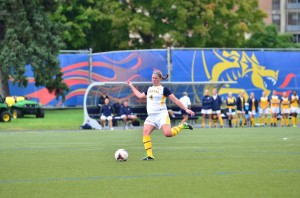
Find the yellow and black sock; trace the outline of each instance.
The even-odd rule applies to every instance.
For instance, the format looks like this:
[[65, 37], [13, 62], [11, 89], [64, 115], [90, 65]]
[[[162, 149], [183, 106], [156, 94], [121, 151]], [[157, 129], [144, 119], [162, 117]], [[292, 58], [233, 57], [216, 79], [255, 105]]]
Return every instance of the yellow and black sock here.
[[268, 124], [269, 120], [268, 122], [268, 118], [265, 118], [264, 120], [265, 124]]
[[245, 121], [244, 117], [243, 119], [242, 117], [242, 127], [244, 127]]
[[171, 128], [171, 130], [172, 136], [176, 136], [184, 127], [183, 124], [181, 124], [179, 125]]
[[277, 118], [273, 118], [273, 123], [275, 126], [277, 122]]
[[262, 125], [262, 118], [259, 118], [259, 124]]
[[144, 147], [146, 151], [148, 156], [153, 157], [152, 146], [151, 138], [150, 135], [147, 135], [143, 137], [143, 141]]
[[219, 121], [221, 126], [225, 125], [223, 124], [223, 120], [221, 116], [219, 116]]
[[233, 124], [235, 127], [237, 123], [235, 117], [234, 119], [232, 119]]
[[296, 117], [292, 116], [292, 124], [295, 125], [296, 125]]
[[251, 117], [251, 126], [254, 127], [254, 119], [255, 118]]
[[286, 118], [286, 126], [290, 125], [289, 124], [289, 118]]
[[284, 123], [284, 119], [285, 118], [281, 117], [281, 124], [283, 127]]

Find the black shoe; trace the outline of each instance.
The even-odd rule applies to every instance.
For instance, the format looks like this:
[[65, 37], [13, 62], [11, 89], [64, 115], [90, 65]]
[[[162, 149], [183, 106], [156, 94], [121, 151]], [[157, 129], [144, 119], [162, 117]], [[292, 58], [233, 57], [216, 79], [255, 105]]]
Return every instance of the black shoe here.
[[154, 157], [147, 156], [142, 159], [143, 161], [154, 160]]
[[273, 127], [273, 123], [271, 123], [271, 127]]
[[185, 122], [184, 124], [183, 122], [184, 129], [188, 129], [193, 130], [193, 126], [190, 124]]
[[274, 127], [277, 127], [276, 123], [275, 125], [274, 123]]

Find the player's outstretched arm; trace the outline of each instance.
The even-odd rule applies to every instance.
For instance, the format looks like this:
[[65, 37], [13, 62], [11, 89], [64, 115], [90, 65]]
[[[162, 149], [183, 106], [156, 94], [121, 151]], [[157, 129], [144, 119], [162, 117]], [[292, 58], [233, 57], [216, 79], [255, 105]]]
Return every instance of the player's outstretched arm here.
[[130, 81], [125, 82], [127, 83], [132, 90], [136, 96], [136, 97], [141, 98], [145, 98], [146, 97], [145, 93], [142, 93], [137, 90], [132, 84]]
[[182, 109], [183, 109], [189, 114], [192, 116], [196, 115], [195, 114], [192, 110], [186, 108], [174, 95], [175, 94], [172, 94], [167, 97], [171, 100]]

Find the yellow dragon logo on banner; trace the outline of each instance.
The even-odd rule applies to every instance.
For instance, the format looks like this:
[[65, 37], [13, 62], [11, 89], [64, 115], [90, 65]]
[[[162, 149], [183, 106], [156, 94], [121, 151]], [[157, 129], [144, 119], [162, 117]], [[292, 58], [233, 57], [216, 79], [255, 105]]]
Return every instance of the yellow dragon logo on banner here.
[[[268, 87], [269, 84], [275, 85], [277, 83], [279, 71], [270, 70], [260, 64], [256, 57], [254, 52], [250, 58], [244, 50], [241, 54], [234, 50], [229, 52], [224, 50], [220, 56], [214, 49], [213, 54], [221, 61], [212, 66], [211, 72], [209, 72], [206, 62], [204, 51], [202, 49], [202, 61], [206, 76], [208, 81], [212, 82], [225, 81], [236, 81], [244, 78], [249, 75], [251, 75], [251, 80], [253, 86], [262, 90], [266, 92], [267, 96], [272, 92]], [[231, 91], [233, 94], [237, 94], [244, 90], [245, 94], [245, 97], [248, 98], [246, 91], [242, 88], [231, 87], [232, 85], [228, 84], [219, 89], [219, 95], [226, 94]], [[203, 89], [212, 89], [212, 87], [207, 86]], [[194, 56], [193, 65], [195, 60], [196, 54], [195, 50]], [[201, 101], [200, 100], [197, 96], [197, 100]]]

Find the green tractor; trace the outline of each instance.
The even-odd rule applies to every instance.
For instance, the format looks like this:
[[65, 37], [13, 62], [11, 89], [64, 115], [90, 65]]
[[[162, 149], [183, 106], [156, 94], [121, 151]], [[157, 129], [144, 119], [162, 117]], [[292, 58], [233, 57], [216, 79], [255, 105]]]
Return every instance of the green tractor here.
[[0, 121], [3, 122], [10, 122], [12, 117], [11, 112], [10, 114], [8, 106], [5, 102], [1, 95], [0, 96]]
[[29, 100], [22, 96], [19, 96], [15, 97], [6, 97], [6, 102], [10, 108], [13, 118], [20, 118], [25, 116], [23, 115], [36, 115], [36, 118], [44, 118], [44, 109], [43, 111], [42, 106], [40, 103], [30, 100]]

